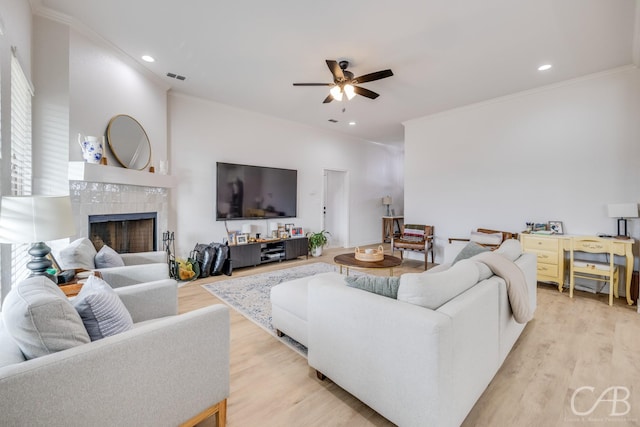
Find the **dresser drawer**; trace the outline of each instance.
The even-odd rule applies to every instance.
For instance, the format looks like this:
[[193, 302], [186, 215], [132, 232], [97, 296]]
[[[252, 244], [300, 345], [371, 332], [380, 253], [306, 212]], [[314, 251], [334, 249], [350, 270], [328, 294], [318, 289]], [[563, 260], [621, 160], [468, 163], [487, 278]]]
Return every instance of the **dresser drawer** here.
[[538, 280], [543, 281], [542, 277], [549, 277], [556, 278], [558, 275], [558, 265], [546, 264], [542, 264], [538, 263], [537, 266], [537, 272]]
[[540, 250], [557, 252], [559, 247], [559, 240], [554, 238], [550, 238], [534, 237], [527, 236], [524, 240], [524, 244], [523, 245], [525, 250], [533, 250], [537, 251]]
[[553, 265], [558, 265], [558, 252], [556, 251], [534, 250], [529, 251], [536, 254], [538, 263]]
[[590, 242], [586, 241], [579, 242], [575, 242], [575, 251], [584, 251], [591, 252], [595, 251], [604, 253], [605, 246], [602, 242], [594, 241]]

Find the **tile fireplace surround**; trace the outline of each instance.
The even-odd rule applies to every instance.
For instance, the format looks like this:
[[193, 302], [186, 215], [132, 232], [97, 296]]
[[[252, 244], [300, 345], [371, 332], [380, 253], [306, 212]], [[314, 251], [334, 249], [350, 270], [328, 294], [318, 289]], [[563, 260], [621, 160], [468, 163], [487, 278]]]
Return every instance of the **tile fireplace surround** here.
[[70, 195], [76, 228], [77, 237], [88, 237], [89, 226], [88, 221], [89, 215], [121, 214], [130, 213], [157, 212], [157, 242], [161, 251], [162, 233], [168, 230], [169, 188], [141, 186], [122, 184], [80, 181], [70, 181]]

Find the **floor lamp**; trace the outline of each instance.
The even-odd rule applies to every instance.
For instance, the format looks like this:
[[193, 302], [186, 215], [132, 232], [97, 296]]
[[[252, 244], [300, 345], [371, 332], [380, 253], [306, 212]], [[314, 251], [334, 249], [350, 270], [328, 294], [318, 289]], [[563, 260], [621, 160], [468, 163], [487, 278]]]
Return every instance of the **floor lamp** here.
[[0, 209], [0, 243], [33, 243], [28, 252], [32, 257], [31, 261], [26, 264], [31, 271], [31, 276], [45, 275], [55, 281], [53, 277], [46, 272], [53, 265], [48, 256], [50, 252], [50, 248], [45, 242], [69, 237], [75, 234], [75, 228], [71, 206], [70, 196], [8, 196], [2, 198]]
[[638, 203], [622, 203], [620, 204], [608, 204], [608, 216], [612, 218], [618, 218], [618, 223], [617, 238], [629, 238], [627, 228], [627, 218], [638, 218]]

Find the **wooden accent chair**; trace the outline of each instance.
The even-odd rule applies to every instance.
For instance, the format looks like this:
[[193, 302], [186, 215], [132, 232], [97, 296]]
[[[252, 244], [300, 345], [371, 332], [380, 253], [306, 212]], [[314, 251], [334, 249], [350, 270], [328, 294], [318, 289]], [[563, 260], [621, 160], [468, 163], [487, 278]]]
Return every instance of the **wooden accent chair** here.
[[[517, 239], [518, 234], [504, 231], [495, 230], [480, 228], [476, 231], [471, 233], [470, 238], [448, 238], [449, 243], [456, 241], [473, 241], [492, 250], [497, 249], [505, 240], [512, 239]], [[497, 237], [498, 233], [502, 234], [501, 239]]]
[[431, 254], [432, 263], [434, 263], [434, 247], [433, 243], [434, 235], [434, 227], [430, 225], [418, 224], [406, 224], [401, 227], [400, 238], [393, 237], [391, 243], [392, 256], [396, 250], [400, 250], [400, 258], [403, 259], [403, 252], [407, 251], [424, 252], [425, 260], [425, 265], [424, 269], [427, 270], [429, 251]]

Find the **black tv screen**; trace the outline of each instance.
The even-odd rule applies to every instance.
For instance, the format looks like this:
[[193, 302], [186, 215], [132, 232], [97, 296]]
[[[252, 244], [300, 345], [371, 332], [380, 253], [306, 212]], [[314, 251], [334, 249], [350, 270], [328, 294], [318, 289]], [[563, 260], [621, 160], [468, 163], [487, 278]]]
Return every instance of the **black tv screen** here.
[[216, 220], [281, 218], [297, 217], [297, 170], [225, 163], [217, 162], [216, 201]]

